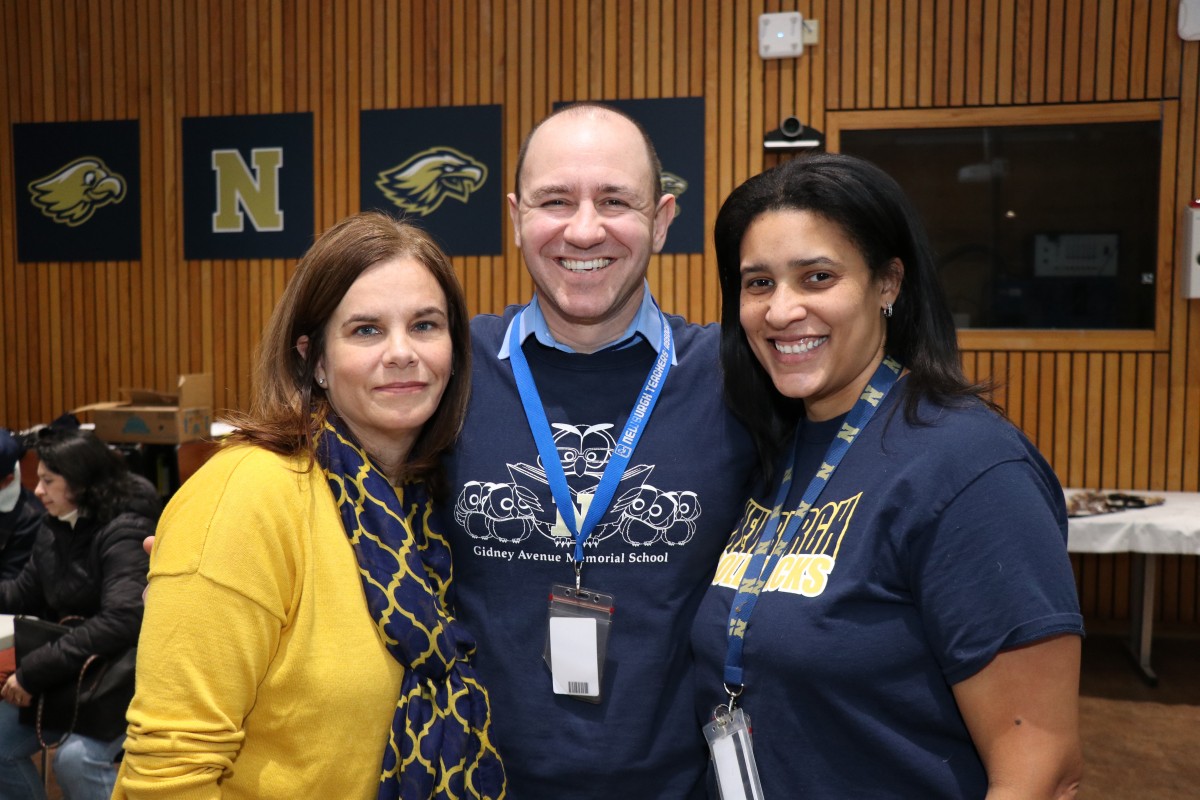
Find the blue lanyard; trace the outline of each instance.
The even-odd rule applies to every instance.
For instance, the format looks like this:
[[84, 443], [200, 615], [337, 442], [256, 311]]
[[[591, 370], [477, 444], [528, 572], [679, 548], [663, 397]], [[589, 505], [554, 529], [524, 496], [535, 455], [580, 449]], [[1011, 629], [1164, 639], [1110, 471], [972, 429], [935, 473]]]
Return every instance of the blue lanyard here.
[[792, 461], [783, 472], [774, 504], [764, 527], [764, 533], [745, 571], [730, 609], [727, 656], [724, 669], [724, 679], [727, 690], [733, 695], [733, 687], [743, 687], [743, 657], [744, 639], [749, 620], [761, 592], [784, 552], [857, 436], [865, 427], [898, 378], [902, 368], [892, 357], [885, 357], [828, 448], [821, 467], [810, 481], [799, 506], [785, 526], [781, 518], [783, 505], [787, 500], [793, 477], [798, 435], [794, 432], [791, 444]]
[[511, 323], [509, 337], [509, 358], [520, 397], [554, 498], [564, 522], [573, 535], [575, 542], [574, 558], [578, 583], [579, 569], [584, 560], [584, 543], [610, 505], [614, 494], [660, 394], [673, 360], [673, 337], [667, 318], [660, 311], [661, 333], [659, 352], [602, 475], [582, 525], [576, 519], [575, 508], [556, 445], [528, 363], [520, 344], [521, 313]]

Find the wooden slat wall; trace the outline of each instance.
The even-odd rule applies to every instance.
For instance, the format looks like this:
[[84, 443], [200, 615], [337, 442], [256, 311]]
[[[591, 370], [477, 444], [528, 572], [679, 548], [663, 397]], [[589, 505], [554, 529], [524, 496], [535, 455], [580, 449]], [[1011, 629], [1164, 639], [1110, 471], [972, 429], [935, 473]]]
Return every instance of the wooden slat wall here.
[[[187, 116], [310, 111], [315, 115], [315, 224], [320, 230], [357, 208], [358, 109], [482, 103], [502, 103], [507, 182], [522, 133], [558, 100], [704, 95], [706, 102], [707, 220], [734, 185], [781, 158], [763, 155], [762, 136], [790, 113], [823, 130], [827, 111], [971, 107], [1177, 99], [1179, 111], [1165, 135], [1177, 165], [1174, 185], [1163, 187], [1174, 210], [1199, 193], [1200, 44], [1180, 41], [1175, 32], [1177, 0], [439, 0], [4, 0], [0, 16], [0, 424], [20, 429], [87, 402], [114, 397], [121, 386], [168, 386], [178, 372], [211, 371], [216, 377], [218, 407], [239, 407], [249, 396], [249, 358], [259, 330], [293, 267], [288, 261], [183, 261], [181, 231], [180, 118]], [[964, 353], [970, 374], [1000, 380], [999, 399], [1045, 453], [1066, 484], [1164, 490], [1200, 490], [1200, 305], [1171, 293], [1167, 348], [1142, 352], [989, 350]], [[143, 259], [139, 262], [26, 264], [16, 263], [11, 123], [136, 118], [141, 124]], [[666, 308], [704, 322], [717, 318], [719, 295], [708, 254], [658, 258], [651, 268], [651, 284]], [[492, 311], [529, 296], [531, 284], [510, 241], [501, 257], [460, 258], [456, 263], [473, 311]], [[1127, 616], [1127, 556], [1075, 558], [1085, 610], [1099, 619]], [[798, 11], [820, 23], [820, 42], [799, 58], [763, 62], [757, 55], [756, 16], [770, 11]], [[1197, 558], [1169, 557], [1163, 565], [1160, 619], [1194, 624], [1199, 614]], [[1176, 244], [1159, 279], [1170, 280], [1181, 249], [1175, 213], [1163, 220]]]

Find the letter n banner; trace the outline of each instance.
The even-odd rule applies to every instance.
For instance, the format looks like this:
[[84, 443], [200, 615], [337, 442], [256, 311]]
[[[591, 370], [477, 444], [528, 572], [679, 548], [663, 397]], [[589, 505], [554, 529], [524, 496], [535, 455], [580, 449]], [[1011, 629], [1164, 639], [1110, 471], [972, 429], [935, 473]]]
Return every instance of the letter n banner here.
[[185, 259], [299, 258], [312, 242], [314, 222], [313, 155], [313, 119], [311, 113], [186, 118], [182, 120], [183, 160], [184, 253]]

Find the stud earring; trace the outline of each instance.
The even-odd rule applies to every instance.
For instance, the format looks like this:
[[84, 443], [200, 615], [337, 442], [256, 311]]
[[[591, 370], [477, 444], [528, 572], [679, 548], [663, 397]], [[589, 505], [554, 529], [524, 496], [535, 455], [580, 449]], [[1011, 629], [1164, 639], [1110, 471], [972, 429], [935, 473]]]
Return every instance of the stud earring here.
[[890, 319], [893, 315], [893, 304], [889, 302], [885, 304], [882, 310], [883, 316]]
[[317, 384], [323, 388], [326, 386], [326, 379], [323, 377], [321, 377], [317, 379]]

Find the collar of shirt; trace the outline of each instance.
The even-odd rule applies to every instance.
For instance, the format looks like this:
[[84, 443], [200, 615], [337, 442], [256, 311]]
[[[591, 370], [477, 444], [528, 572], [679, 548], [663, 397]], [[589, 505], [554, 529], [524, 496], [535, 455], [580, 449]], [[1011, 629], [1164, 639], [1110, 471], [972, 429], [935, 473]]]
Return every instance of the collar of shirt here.
[[[639, 334], [658, 352], [661, 345], [662, 332], [660, 319], [662, 315], [651, 294], [648, 283], [644, 283], [642, 300], [634, 319], [621, 336], [598, 350], [621, 349], [630, 345]], [[500, 360], [507, 360], [509, 353], [509, 338], [513, 324], [520, 322], [519, 340], [523, 343], [532, 335], [543, 345], [569, 353], [577, 352], [568, 346], [557, 341], [550, 330], [535, 293], [525, 312], [515, 317], [506, 329], [501, 347], [497, 355]], [[677, 353], [672, 353], [672, 366], [677, 365]]]

